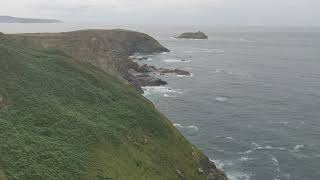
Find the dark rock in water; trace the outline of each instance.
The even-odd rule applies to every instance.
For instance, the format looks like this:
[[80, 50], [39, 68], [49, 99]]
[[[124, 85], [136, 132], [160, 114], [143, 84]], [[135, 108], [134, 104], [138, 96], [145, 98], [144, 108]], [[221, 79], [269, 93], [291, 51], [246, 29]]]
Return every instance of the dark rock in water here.
[[190, 72], [183, 70], [178, 69], [174, 69], [174, 72], [179, 75], [184, 75], [189, 76], [192, 74]]
[[143, 57], [137, 56], [139, 57], [132, 57], [132, 59], [137, 60], [141, 60], [139, 61], [143, 60], [147, 60], [148, 58], [149, 57], [141, 56]]
[[208, 39], [208, 36], [204, 33], [200, 31], [196, 32], [187, 32], [180, 35], [175, 38], [182, 39]]
[[161, 68], [157, 70], [162, 74], [169, 73], [174, 73], [180, 75], [184, 75], [189, 76], [192, 74], [189, 72], [184, 70], [178, 69], [173, 69]]

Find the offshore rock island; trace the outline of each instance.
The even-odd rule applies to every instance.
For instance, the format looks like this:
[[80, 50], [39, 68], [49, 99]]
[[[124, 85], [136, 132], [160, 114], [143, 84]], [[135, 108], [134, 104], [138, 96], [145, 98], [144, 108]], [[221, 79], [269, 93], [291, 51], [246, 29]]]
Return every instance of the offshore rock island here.
[[178, 36], [175, 37], [178, 39], [208, 39], [208, 36], [204, 33], [200, 31], [196, 32], [187, 32], [182, 34]]
[[153, 71], [182, 74], [189, 74], [181, 70], [162, 69], [149, 66], [141, 66], [128, 57], [136, 53], [149, 54], [169, 51], [153, 38], [145, 34], [126, 30], [84, 30], [79, 31], [60, 33], [15, 34], [11, 35], [0, 34], [0, 136], [1, 140], [0, 149], [0, 179], [46, 179], [50, 180], [71, 179], [104, 179], [137, 180], [143, 179], [162, 180], [170, 179], [185, 180], [226, 180], [227, 178], [223, 172], [217, 169], [214, 163], [200, 151], [186, 140], [170, 121], [155, 109], [153, 104], [141, 95], [138, 91], [142, 84], [166, 84], [160, 80], [149, 76], [151, 82], [139, 79], [137, 73]]

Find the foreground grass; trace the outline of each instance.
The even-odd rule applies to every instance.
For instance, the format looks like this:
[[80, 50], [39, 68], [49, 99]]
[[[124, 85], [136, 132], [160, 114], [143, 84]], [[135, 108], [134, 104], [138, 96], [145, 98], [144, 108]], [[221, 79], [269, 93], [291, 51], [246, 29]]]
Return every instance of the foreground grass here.
[[43, 179], [47, 180], [76, 179], [86, 179], [161, 180], [180, 179], [175, 170], [183, 172], [190, 179], [207, 179], [197, 171], [199, 167], [198, 161], [203, 155], [181, 136], [166, 118], [156, 110], [151, 103], [130, 87], [92, 66], [87, 64], [80, 63], [59, 51], [51, 50], [36, 50], [20, 46], [4, 35], [0, 35], [0, 155], [0, 180], [25, 179], [32, 180]]

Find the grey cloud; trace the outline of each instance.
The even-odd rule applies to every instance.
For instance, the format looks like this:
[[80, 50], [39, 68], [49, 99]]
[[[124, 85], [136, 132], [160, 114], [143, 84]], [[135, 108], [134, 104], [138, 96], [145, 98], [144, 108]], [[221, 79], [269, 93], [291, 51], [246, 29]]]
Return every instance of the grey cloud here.
[[278, 26], [282, 25], [287, 26], [320, 26], [320, 22], [316, 20], [320, 18], [320, 12], [318, 11], [320, 4], [320, 0], [3, 0], [6, 1], [0, 8], [0, 12], [10, 15], [17, 16], [39, 17], [46, 18], [56, 18], [68, 21], [93, 21], [125, 23], [146, 23], [191, 24], [216, 25], [273, 25]]

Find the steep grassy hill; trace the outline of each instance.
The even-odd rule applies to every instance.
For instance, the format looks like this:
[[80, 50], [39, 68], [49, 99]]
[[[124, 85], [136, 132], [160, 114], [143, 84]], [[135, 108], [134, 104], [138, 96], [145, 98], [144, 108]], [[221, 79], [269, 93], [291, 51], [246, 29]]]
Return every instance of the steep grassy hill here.
[[0, 159], [0, 180], [45, 180], [90, 179], [104, 180], [108, 179], [129, 180], [160, 180], [183, 179], [199, 180], [204, 179], [226, 179], [222, 172], [216, 169], [213, 163], [186, 140], [171, 124], [165, 117], [156, 110], [152, 104], [128, 85], [90, 64], [78, 61], [58, 50], [41, 50], [21, 45], [4, 34], [0, 34]]
[[82, 30], [69, 32], [55, 33], [39, 33], [17, 34], [12, 35], [11, 37], [17, 39], [20, 43], [35, 47], [36, 48], [52, 48], [60, 50], [73, 57], [74, 58], [83, 62], [88, 62], [116, 77], [122, 77], [127, 75], [128, 69], [135, 68], [136, 64], [131, 59], [127, 58], [134, 53], [141, 53], [148, 54], [160, 52], [168, 52], [169, 50], [162, 46], [158, 41], [146, 34], [129, 30], [116, 29], [112, 30]]

